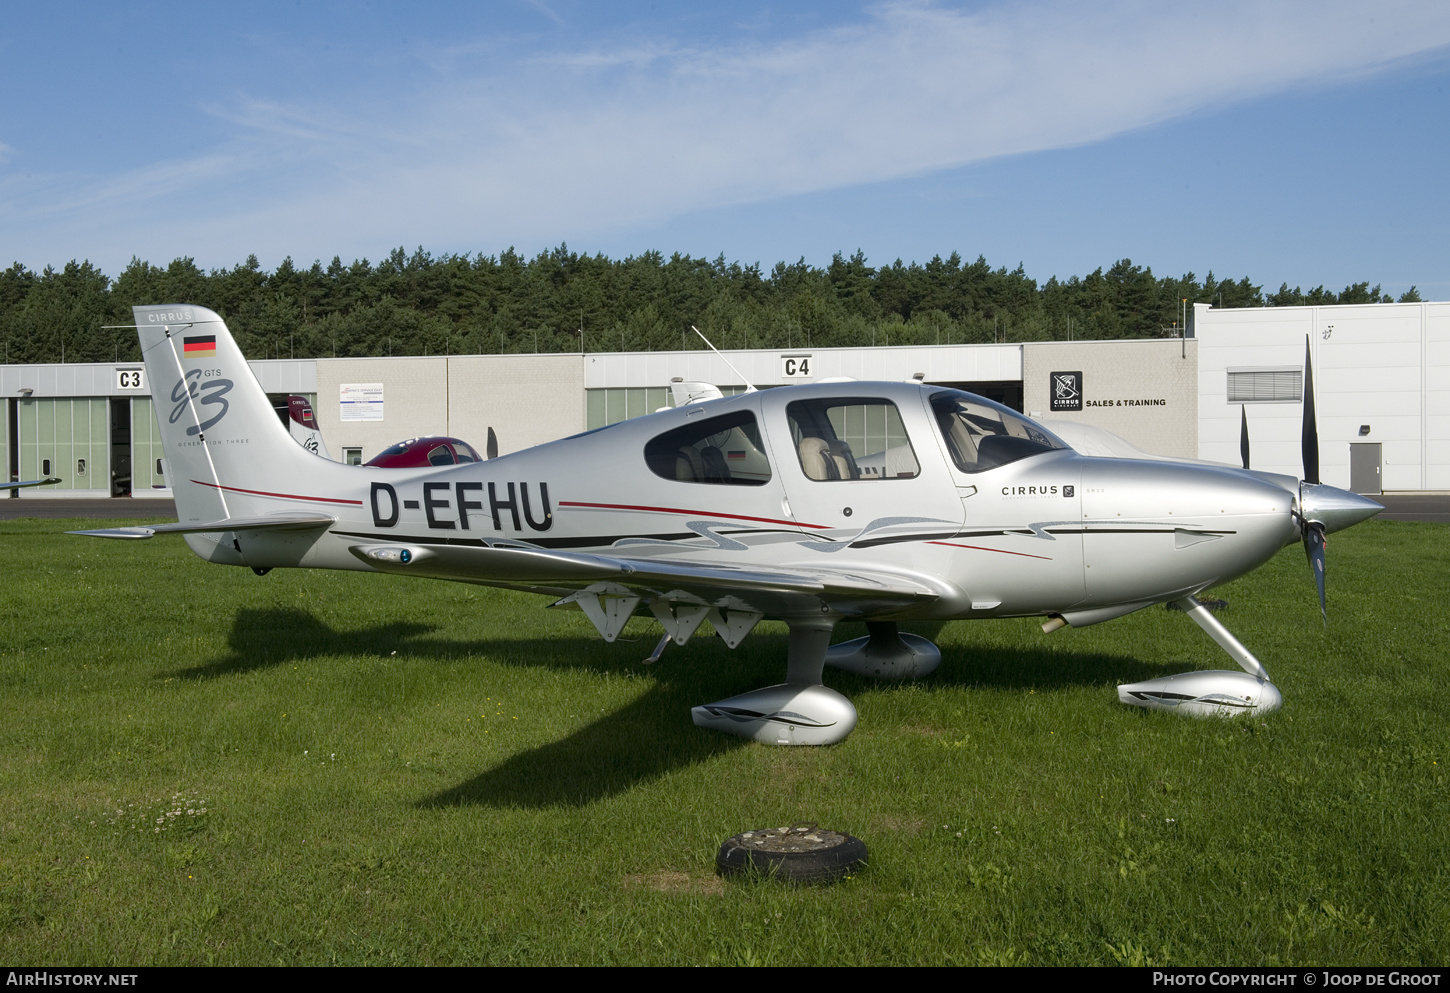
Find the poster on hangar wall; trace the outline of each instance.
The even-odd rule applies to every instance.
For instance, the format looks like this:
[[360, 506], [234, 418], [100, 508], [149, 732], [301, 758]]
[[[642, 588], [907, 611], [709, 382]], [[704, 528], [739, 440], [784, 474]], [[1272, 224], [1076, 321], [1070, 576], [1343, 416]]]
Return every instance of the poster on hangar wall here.
[[382, 383], [368, 383], [364, 384], [340, 384], [340, 419], [345, 422], [352, 421], [384, 421], [384, 387]]

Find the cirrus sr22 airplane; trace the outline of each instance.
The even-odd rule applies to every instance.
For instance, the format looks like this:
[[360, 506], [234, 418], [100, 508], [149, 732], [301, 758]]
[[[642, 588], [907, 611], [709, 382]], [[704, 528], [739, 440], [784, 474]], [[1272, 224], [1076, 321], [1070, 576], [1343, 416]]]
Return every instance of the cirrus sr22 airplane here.
[[[821, 684], [825, 665], [886, 679], [925, 675], [941, 656], [930, 640], [896, 630], [898, 621], [1042, 617], [1044, 629], [1100, 623], [1158, 603], [1175, 602], [1244, 670], [1188, 673], [1120, 687], [1123, 702], [1198, 714], [1274, 710], [1282, 698], [1259, 662], [1194, 596], [1260, 566], [1289, 541], [1303, 540], [1323, 589], [1323, 535], [1379, 513], [1380, 504], [1318, 482], [1218, 465], [1082, 456], [1042, 425], [982, 397], [919, 383], [820, 382], [692, 403], [478, 463], [407, 469], [363, 468], [326, 461], [296, 445], [283, 427], [220, 316], [196, 305], [134, 307], [178, 512], [179, 524], [80, 532], [117, 539], [179, 532], [198, 556], [213, 563], [249, 567], [259, 574], [281, 567], [345, 569], [459, 581], [530, 591], [582, 609], [606, 641], [614, 641], [630, 617], [648, 610], [665, 629], [659, 645], [687, 643], [705, 619], [732, 649], [765, 617], [785, 622], [789, 631], [786, 682], [694, 708], [694, 723], [772, 744], [829, 744], [849, 735], [858, 717], [849, 699]], [[842, 620], [865, 620], [869, 636], [831, 646], [832, 630]]]

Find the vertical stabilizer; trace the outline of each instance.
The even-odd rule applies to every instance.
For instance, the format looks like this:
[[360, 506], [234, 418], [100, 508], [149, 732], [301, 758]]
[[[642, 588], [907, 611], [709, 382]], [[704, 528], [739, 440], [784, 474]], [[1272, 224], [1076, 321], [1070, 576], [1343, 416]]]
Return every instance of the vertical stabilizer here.
[[190, 305], [134, 306], [133, 311], [181, 523], [216, 521], [230, 517], [262, 515], [316, 503], [320, 494], [345, 482], [334, 474], [346, 468], [317, 457], [293, 442], [221, 318], [206, 308]]
[[305, 449], [325, 459], [332, 460], [316, 422], [313, 409], [310, 403], [305, 397], [297, 395], [289, 395], [287, 399], [288, 426], [291, 436]]

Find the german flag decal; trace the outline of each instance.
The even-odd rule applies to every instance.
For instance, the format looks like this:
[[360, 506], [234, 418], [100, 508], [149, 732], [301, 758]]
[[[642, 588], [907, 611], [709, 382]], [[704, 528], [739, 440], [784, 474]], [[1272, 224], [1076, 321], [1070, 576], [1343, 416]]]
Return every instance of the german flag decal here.
[[214, 357], [216, 353], [216, 337], [213, 335], [184, 336], [183, 341], [184, 357], [189, 358], [195, 358]]

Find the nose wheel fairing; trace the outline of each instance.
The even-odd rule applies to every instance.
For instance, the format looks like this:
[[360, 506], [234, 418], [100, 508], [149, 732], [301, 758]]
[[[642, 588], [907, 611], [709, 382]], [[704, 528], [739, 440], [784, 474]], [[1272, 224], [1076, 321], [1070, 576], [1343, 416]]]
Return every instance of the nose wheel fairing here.
[[1176, 601], [1176, 605], [1210, 635], [1242, 668], [1242, 672], [1218, 670], [1185, 673], [1119, 686], [1119, 702], [1148, 709], [1168, 710], [1199, 716], [1232, 716], [1242, 713], [1267, 713], [1282, 707], [1282, 694], [1270, 679], [1266, 669], [1212, 614], [1205, 606], [1190, 596]]
[[1119, 686], [1119, 702], [1149, 709], [1173, 711], [1198, 716], [1233, 716], [1243, 713], [1266, 713], [1282, 707], [1282, 697], [1277, 687], [1270, 681], [1239, 671], [1215, 670], [1184, 673], [1138, 683]]

